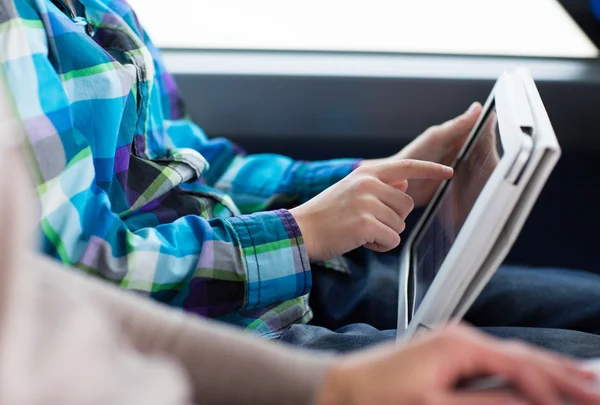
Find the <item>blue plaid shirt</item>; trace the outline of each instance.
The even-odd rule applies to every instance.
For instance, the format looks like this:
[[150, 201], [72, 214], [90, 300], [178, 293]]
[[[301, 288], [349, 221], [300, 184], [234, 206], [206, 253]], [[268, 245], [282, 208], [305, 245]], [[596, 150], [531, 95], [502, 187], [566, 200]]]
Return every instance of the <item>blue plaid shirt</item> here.
[[130, 290], [147, 294], [157, 300], [204, 316], [222, 319], [265, 336], [273, 336], [292, 323], [308, 321], [312, 315], [306, 299], [311, 287], [311, 269], [300, 231], [293, 217], [284, 209], [268, 211], [274, 207], [288, 207], [305, 201], [346, 176], [357, 163], [353, 159], [308, 163], [273, 154], [246, 155], [225, 139], [208, 139], [199, 127], [186, 118], [174, 80], [165, 70], [158, 53], [125, 0], [80, 0], [76, 16], [62, 0], [0, 0], [0, 66], [2, 77], [14, 97], [16, 113], [27, 131], [25, 146], [41, 206], [39, 219], [43, 250], [70, 266], [93, 273]]

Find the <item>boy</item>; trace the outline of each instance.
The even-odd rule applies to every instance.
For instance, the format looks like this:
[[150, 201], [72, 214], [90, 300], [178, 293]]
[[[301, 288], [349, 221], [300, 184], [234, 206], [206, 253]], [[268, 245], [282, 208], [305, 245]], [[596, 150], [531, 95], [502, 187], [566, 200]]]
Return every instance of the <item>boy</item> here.
[[[39, 196], [43, 251], [66, 264], [103, 277], [127, 289], [143, 293], [170, 305], [240, 326], [257, 334], [302, 346], [343, 351], [393, 339], [396, 309], [394, 272], [383, 264], [390, 257], [354, 252], [352, 258], [339, 256], [362, 246], [378, 253], [398, 246], [406, 217], [415, 206], [426, 205], [441, 180], [451, 177], [450, 163], [482, 110], [476, 103], [463, 116], [428, 130], [395, 156], [373, 161], [351, 159], [309, 163], [274, 155], [246, 155], [225, 139], [208, 139], [199, 127], [185, 118], [174, 82], [163, 67], [159, 54], [125, 0], [21, 0], [3, 2], [3, 31], [9, 45], [2, 52], [2, 68], [29, 136], [25, 145]], [[503, 269], [467, 318], [478, 325], [550, 327], [596, 332], [600, 305], [594, 297], [599, 276], [572, 272], [546, 272]], [[567, 332], [555, 331], [540, 339], [538, 331], [505, 328], [494, 333], [529, 339], [556, 349], [573, 350], [575, 355], [591, 355], [589, 345], [565, 344]], [[518, 311], [498, 311], [519, 298]], [[581, 300], [586, 301], [586, 314], [579, 312]], [[546, 291], [556, 291], [553, 300], [547, 300]], [[582, 333], [583, 340], [596, 338]], [[571, 289], [562, 288], [569, 281]]]

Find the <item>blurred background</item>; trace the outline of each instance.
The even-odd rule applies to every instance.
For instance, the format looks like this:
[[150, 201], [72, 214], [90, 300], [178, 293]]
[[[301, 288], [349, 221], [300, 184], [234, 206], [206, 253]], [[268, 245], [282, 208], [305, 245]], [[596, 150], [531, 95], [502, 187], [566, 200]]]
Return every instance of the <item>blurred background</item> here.
[[275, 152], [306, 160], [340, 157], [380, 157], [394, 153], [431, 125], [438, 124], [462, 112], [473, 100], [485, 101], [497, 78], [504, 70], [523, 65], [531, 70], [563, 148], [563, 156], [507, 261], [528, 265], [567, 266], [600, 272], [600, 236], [600, 154], [600, 0], [368, 0], [306, 0], [302, 2], [283, 2], [279, 0], [231, 0], [218, 2], [203, 0], [172, 0], [161, 6], [147, 0], [130, 0], [157, 45], [164, 49], [164, 60], [177, 79], [190, 114], [211, 137], [226, 136], [252, 152]]

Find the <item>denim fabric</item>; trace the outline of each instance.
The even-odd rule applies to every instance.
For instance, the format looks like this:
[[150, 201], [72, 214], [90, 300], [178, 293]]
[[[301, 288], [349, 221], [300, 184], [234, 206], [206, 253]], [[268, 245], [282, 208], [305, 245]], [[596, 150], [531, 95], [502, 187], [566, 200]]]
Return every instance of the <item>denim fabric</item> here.
[[[600, 275], [576, 270], [517, 267], [504, 266], [500, 268], [467, 315], [465, 321], [479, 327], [486, 332], [502, 338], [518, 339], [552, 350], [579, 357], [600, 357], [600, 295]], [[294, 325], [282, 335], [281, 341], [306, 348], [347, 352], [394, 339], [396, 334], [398, 281], [398, 254], [377, 255], [360, 249], [349, 256], [351, 274], [338, 273], [329, 269], [313, 269], [314, 282], [310, 300], [314, 313], [314, 321], [309, 325]]]

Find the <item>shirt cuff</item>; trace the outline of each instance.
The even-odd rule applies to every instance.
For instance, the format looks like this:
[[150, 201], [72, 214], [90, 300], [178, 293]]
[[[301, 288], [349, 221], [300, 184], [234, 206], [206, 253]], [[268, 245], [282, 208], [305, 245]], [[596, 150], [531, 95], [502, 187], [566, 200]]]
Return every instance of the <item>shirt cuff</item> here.
[[309, 260], [299, 227], [292, 215], [286, 210], [278, 210], [234, 217], [227, 219], [235, 229], [238, 235], [241, 250], [245, 261], [247, 272], [247, 278], [244, 310], [253, 309], [277, 302], [289, 300], [307, 294], [312, 286], [312, 277]]
[[300, 198], [301, 202], [305, 202], [341, 180], [358, 167], [360, 160], [354, 159], [336, 159], [332, 160], [315, 162], [299, 162], [295, 170], [294, 179], [294, 187]]

